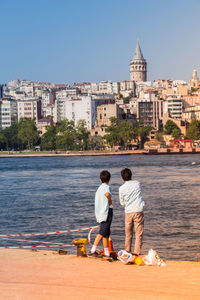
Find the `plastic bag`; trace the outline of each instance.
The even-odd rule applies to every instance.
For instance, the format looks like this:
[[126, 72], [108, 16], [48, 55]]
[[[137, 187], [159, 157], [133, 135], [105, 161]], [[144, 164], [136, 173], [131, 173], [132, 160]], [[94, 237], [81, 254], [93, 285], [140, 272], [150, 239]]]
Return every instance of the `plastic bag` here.
[[160, 258], [155, 250], [151, 249], [150, 249], [147, 255], [142, 258], [145, 264], [147, 265], [151, 265], [166, 266], [166, 263]]
[[135, 255], [133, 255], [130, 253], [124, 250], [120, 250], [117, 254], [117, 258], [125, 264], [132, 263], [133, 263], [134, 259], [135, 259]]

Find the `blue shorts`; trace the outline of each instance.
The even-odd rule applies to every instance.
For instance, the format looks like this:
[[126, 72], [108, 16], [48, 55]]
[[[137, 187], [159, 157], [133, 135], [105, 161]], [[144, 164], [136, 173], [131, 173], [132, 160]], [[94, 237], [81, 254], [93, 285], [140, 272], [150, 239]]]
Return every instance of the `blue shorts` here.
[[109, 208], [107, 220], [103, 222], [100, 223], [100, 229], [99, 234], [103, 236], [104, 238], [108, 238], [110, 235], [110, 228], [112, 220], [113, 214], [113, 209], [111, 208]]

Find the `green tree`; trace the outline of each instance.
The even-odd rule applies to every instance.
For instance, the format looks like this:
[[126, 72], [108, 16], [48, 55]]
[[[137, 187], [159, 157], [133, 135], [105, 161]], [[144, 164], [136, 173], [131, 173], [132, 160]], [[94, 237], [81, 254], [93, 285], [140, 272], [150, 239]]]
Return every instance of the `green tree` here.
[[163, 135], [165, 134], [162, 132], [157, 132], [155, 136], [155, 139], [158, 141], [163, 142], [164, 140]]
[[76, 133], [74, 121], [65, 119], [66, 120], [62, 120], [58, 125], [56, 129], [57, 133], [56, 140], [56, 148], [65, 150], [67, 149], [72, 150], [76, 148]]
[[47, 127], [47, 131], [42, 135], [41, 140], [41, 146], [43, 150], [55, 150], [56, 148], [56, 127], [52, 125]]
[[172, 137], [176, 139], [180, 139], [182, 135], [181, 134], [181, 130], [178, 128], [174, 128], [172, 131]]
[[193, 93], [197, 91], [198, 91], [198, 89], [193, 87], [191, 87], [191, 93]]
[[200, 138], [200, 121], [199, 121], [195, 119], [193, 119], [190, 124], [186, 132], [186, 136], [188, 139], [199, 140]]
[[18, 124], [18, 138], [26, 149], [30, 149], [38, 142], [39, 138], [39, 134], [36, 127], [35, 122], [33, 119], [25, 118], [21, 118]]
[[5, 136], [1, 131], [0, 134], [0, 150], [6, 150], [7, 148], [7, 140]]
[[140, 143], [140, 148], [143, 148], [144, 146], [144, 144], [147, 140], [148, 142], [148, 137], [152, 129], [155, 129], [151, 126], [143, 126], [139, 123], [141, 122], [137, 122], [135, 127], [134, 128], [134, 136], [135, 140], [136, 138], [138, 139], [138, 143]]
[[86, 121], [84, 120], [79, 120], [77, 125], [76, 128], [76, 135], [80, 149], [85, 150], [88, 148], [89, 135], [89, 131], [87, 129], [86, 125]]
[[124, 97], [123, 100], [124, 105], [125, 104], [129, 104], [130, 100], [130, 97]]
[[123, 121], [119, 123], [118, 128], [119, 135], [121, 142], [122, 145], [126, 147], [129, 141], [130, 143], [131, 141], [134, 137], [134, 131], [133, 133], [132, 123], [129, 121]]
[[110, 119], [111, 125], [109, 126], [105, 126], [105, 131], [106, 133], [103, 138], [105, 139], [108, 144], [112, 147], [120, 144], [120, 138], [119, 133], [118, 122], [116, 118], [115, 117], [111, 117]]
[[101, 150], [103, 147], [104, 149], [103, 140], [101, 136], [90, 136], [89, 138], [88, 145], [90, 149], [95, 150]]
[[179, 129], [179, 128], [176, 123], [169, 119], [169, 121], [168, 119], [164, 127], [164, 133], [167, 134], [172, 134], [173, 130], [175, 129]]
[[63, 133], [67, 131], [70, 131], [74, 133], [75, 131], [75, 125], [73, 120], [63, 119], [65, 120], [61, 120], [59, 124], [57, 124], [57, 133]]
[[105, 132], [106, 130], [106, 135], [104, 135], [104, 138], [111, 147], [118, 145], [124, 146], [126, 147], [128, 143], [129, 142], [133, 139], [134, 135], [134, 134], [131, 121], [125, 121], [125, 120], [118, 123], [118, 121], [116, 118], [112, 117], [111, 119], [110, 117], [111, 125], [106, 127]]
[[2, 130], [2, 132], [5, 137], [7, 141], [7, 144], [6, 149], [8, 150], [17, 149], [21, 148], [21, 144], [19, 139], [18, 136], [18, 124], [12, 124], [11, 126], [6, 128]]

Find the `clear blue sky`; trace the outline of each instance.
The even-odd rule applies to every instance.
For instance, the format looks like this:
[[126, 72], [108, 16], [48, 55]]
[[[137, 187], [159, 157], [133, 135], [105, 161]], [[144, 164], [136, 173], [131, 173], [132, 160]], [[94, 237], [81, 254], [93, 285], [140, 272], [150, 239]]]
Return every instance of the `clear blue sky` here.
[[148, 64], [148, 81], [160, 78], [167, 79], [179, 79], [188, 80], [191, 76], [193, 68], [196, 68], [200, 76], [200, 41], [199, 37], [200, 21], [200, 0], [71, 0], [0, 0], [0, 83], [5, 83], [15, 78], [29, 79], [35, 81], [48, 81], [58, 83], [69, 83], [86, 81], [95, 82], [102, 80], [111, 80], [116, 81], [129, 80], [129, 64], [135, 50], [137, 38], [139, 38], [141, 47]]

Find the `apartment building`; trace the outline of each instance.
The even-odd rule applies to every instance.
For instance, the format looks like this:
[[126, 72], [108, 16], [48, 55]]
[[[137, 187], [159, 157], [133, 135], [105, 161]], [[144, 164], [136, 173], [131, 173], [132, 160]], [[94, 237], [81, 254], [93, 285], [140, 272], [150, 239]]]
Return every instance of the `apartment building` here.
[[70, 98], [66, 99], [65, 106], [65, 117], [69, 120], [73, 120], [75, 123], [76, 126], [78, 122], [80, 120], [85, 120], [87, 129], [90, 130], [94, 127], [95, 123], [95, 104], [91, 96], [79, 96], [81, 97], [74, 98]]
[[17, 103], [15, 99], [7, 98], [1, 98], [0, 101], [0, 129], [5, 129], [3, 128], [9, 127], [13, 124], [17, 122]]
[[160, 129], [161, 127], [161, 120], [163, 116], [163, 101], [156, 98], [152, 99], [139, 99], [137, 103], [137, 117], [141, 124], [145, 126], [151, 126], [157, 129]]
[[99, 84], [99, 93], [116, 94], [120, 93], [119, 92], [120, 84], [118, 82], [106, 81], [101, 81]]
[[169, 117], [173, 119], [181, 119], [182, 117], [182, 112], [183, 104], [182, 100], [181, 95], [177, 95], [173, 94], [172, 95], [168, 95], [165, 103], [167, 103], [167, 109]]
[[18, 120], [19, 122], [20, 118], [28, 118], [35, 119], [37, 124], [38, 121], [41, 117], [41, 101], [39, 98], [35, 97], [36, 98], [26, 98], [22, 100], [18, 100], [17, 103], [18, 116]]
[[193, 119], [200, 120], [200, 105], [195, 105], [193, 106], [188, 107], [183, 111], [182, 115], [182, 119], [185, 121], [188, 121], [190, 123]]
[[3, 96], [3, 85], [0, 84], [0, 98], [4, 97]]
[[105, 105], [101, 105], [97, 107], [97, 116], [96, 125], [99, 126], [105, 125], [110, 126], [111, 122], [110, 123], [110, 118], [113, 117], [118, 118], [116, 119], [121, 120], [126, 118], [125, 115], [124, 110], [119, 107], [119, 105], [115, 104], [107, 104]]

